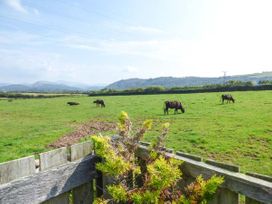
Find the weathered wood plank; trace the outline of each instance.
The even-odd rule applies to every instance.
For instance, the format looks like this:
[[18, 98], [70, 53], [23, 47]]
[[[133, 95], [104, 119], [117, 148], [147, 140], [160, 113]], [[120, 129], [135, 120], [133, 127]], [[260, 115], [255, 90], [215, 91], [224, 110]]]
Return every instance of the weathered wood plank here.
[[[254, 173], [247, 173], [245, 174], [256, 178], [257, 178], [271, 182], [272, 182], [272, 177], [265, 175]], [[245, 204], [262, 204], [262, 203], [253, 199], [246, 197], [245, 200]]]
[[69, 199], [69, 193], [64, 193], [60, 195], [47, 201], [46, 201], [42, 203], [51, 204], [69, 204], [70, 200]]
[[222, 185], [222, 187], [237, 193], [243, 194], [247, 196], [266, 203], [271, 203], [272, 199], [272, 183], [251, 177], [243, 174], [237, 173], [232, 172], [221, 168], [216, 167], [200, 162], [193, 161], [186, 158], [181, 158], [178, 156], [175, 158], [180, 159], [185, 161], [182, 170], [190, 174], [191, 176], [196, 177], [201, 174], [206, 178], [208, 178], [215, 174], [223, 176], [225, 181]]
[[202, 158], [198, 156], [191, 154], [178, 151], [175, 153], [180, 156], [192, 159], [196, 161], [202, 161]]
[[[234, 204], [238, 204], [239, 202], [239, 194], [228, 189], [224, 188], [220, 188], [216, 193], [213, 200], [208, 203], [211, 204], [230, 204], [228, 203]], [[240, 170], [241, 169], [237, 166], [223, 163], [212, 160], [207, 160], [204, 162], [217, 167], [218, 167], [231, 171], [235, 172], [239, 172]]]
[[0, 164], [0, 184], [8, 183], [10, 181], [26, 176], [30, 175], [35, 173], [35, 160], [34, 156], [30, 156], [28, 157], [22, 158], [10, 161], [3, 163]]
[[[190, 175], [194, 178], [201, 174], [202, 174], [204, 178], [209, 178], [213, 175], [219, 175], [224, 177], [225, 181], [222, 185], [223, 188], [226, 188], [234, 192], [239, 193], [251, 198], [267, 204], [272, 204], [272, 183], [267, 181], [252, 177], [244, 174], [233, 172], [217, 167], [207, 164], [203, 162], [193, 160], [186, 157], [165, 153], [169, 156], [184, 161], [182, 165], [182, 171], [186, 174]], [[148, 151], [146, 147], [142, 146], [137, 150], [137, 156], [144, 158], [147, 156]]]
[[0, 204], [13, 203], [18, 203], [37, 204], [50, 199], [57, 196], [69, 191], [74, 188], [89, 182], [97, 176], [95, 168], [95, 163], [97, 160], [97, 156], [89, 156], [82, 160], [79, 160], [72, 162], [44, 171], [22, 178], [18, 179], [2, 185], [0, 185]]
[[271, 182], [272, 182], [272, 177], [270, 176], [260, 174], [254, 173], [247, 173], [245, 174], [256, 178], [257, 178]]
[[263, 204], [263, 203], [247, 197], [245, 199], [245, 204]]
[[40, 170], [43, 171], [52, 167], [53, 167], [66, 163], [68, 161], [67, 158], [67, 148], [65, 147], [57, 149], [48, 152], [42, 153], [38, 156], [40, 156]]
[[[72, 194], [73, 192], [73, 204], [88, 204], [93, 202], [93, 193], [94, 195], [93, 186], [93, 180], [92, 182], [85, 184], [74, 189], [73, 188]], [[85, 142], [77, 144], [71, 146], [71, 161], [75, 161], [76, 160], [81, 159], [86, 156], [92, 152], [92, 144], [89, 140], [88, 142]]]
[[162, 150], [169, 153], [174, 153], [174, 149], [170, 149], [170, 148], [163, 147]]
[[220, 188], [216, 193], [214, 199], [208, 203], [211, 204], [238, 204], [239, 202], [239, 194], [231, 191], [228, 189], [224, 188]]
[[[67, 157], [67, 148], [65, 147], [57, 149], [48, 152], [42, 153], [40, 155], [40, 170], [43, 171], [56, 166], [64, 164], [68, 162]], [[57, 197], [53, 198], [50, 200], [44, 202], [43, 204], [54, 204], [67, 203], [68, 200], [68, 204], [69, 204], [69, 192], [68, 194], [67, 192], [62, 195], [60, 195]]]
[[73, 161], [79, 159], [80, 159], [86, 156], [92, 152], [92, 143], [89, 141], [81, 143], [78, 144], [75, 144], [71, 146], [71, 161]]
[[103, 176], [102, 172], [98, 171], [97, 172], [97, 177], [95, 181], [96, 193], [97, 197], [101, 197], [104, 193], [103, 184]]
[[150, 146], [152, 144], [150, 142], [146, 142], [140, 141], [139, 143], [144, 146]]
[[92, 182], [80, 186], [74, 189], [73, 190], [73, 204], [89, 204], [93, 202], [94, 196], [93, 181], [90, 181]]
[[207, 159], [209, 160], [205, 160], [205, 163], [215, 166], [228, 170], [235, 172], [239, 172], [240, 170], [239, 166], [227, 164], [221, 162], [213, 161], [215, 160], [211, 160]]

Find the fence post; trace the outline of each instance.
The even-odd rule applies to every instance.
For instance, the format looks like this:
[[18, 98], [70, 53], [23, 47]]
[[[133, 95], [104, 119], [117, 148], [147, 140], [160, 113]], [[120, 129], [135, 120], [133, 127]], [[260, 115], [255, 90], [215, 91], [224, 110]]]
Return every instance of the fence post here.
[[[224, 188], [219, 188], [213, 200], [208, 203], [211, 204], [239, 204], [239, 194], [228, 189]], [[238, 166], [226, 164], [224, 163], [218, 162], [211, 160], [206, 160], [205, 163], [221, 168], [238, 173], [240, 170]]]
[[[48, 152], [42, 153], [38, 156], [40, 156], [40, 170], [43, 171], [47, 170], [48, 169], [59, 165], [64, 164], [68, 162], [67, 157], [67, 151], [66, 147], [61, 148], [57, 149]], [[43, 202], [43, 204], [69, 204], [69, 191], [47, 201]]]
[[[181, 167], [182, 175], [183, 175], [181, 181], [180, 180], [179, 185], [183, 188], [195, 181], [195, 178], [190, 175], [189, 172], [186, 172], [182, 163], [180, 169]], [[200, 161], [198, 162], [202, 161], [202, 158], [198, 156], [192, 154], [186, 153], [179, 151], [178, 152], [177, 150], [176, 155], [181, 156], [186, 158], [191, 159], [195, 161]]]
[[[271, 177], [264, 175], [253, 173], [246, 173], [246, 175], [247, 175], [257, 178], [271, 182], [272, 182], [272, 177]], [[262, 204], [262, 202], [257, 201], [248, 197], [246, 197], [245, 200], [245, 204]]]
[[[92, 203], [94, 198], [93, 197], [94, 192], [93, 187], [93, 181], [89, 182], [91, 183], [87, 183], [78, 187], [73, 189], [72, 194], [73, 192], [73, 204], [88, 204]], [[89, 142], [85, 142], [77, 144], [71, 146], [71, 161], [73, 161], [84, 158], [87, 155], [92, 153], [92, 143], [88, 141]]]

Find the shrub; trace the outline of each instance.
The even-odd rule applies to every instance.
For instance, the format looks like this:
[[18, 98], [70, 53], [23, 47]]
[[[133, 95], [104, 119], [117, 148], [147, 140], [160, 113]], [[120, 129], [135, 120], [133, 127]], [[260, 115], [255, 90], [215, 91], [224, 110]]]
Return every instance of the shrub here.
[[223, 177], [214, 176], [207, 180], [204, 180], [201, 175], [191, 184], [184, 188], [176, 184], [182, 179], [182, 173], [180, 169], [181, 161], [167, 157], [164, 151], [164, 143], [169, 127], [169, 123], [164, 124], [160, 135], [150, 147], [145, 161], [145, 165], [142, 165], [136, 154], [139, 146], [139, 142], [143, 137], [146, 131], [152, 128], [152, 120], [146, 120], [138, 131], [133, 131], [132, 124], [126, 112], [122, 112], [119, 118], [118, 129], [118, 135], [113, 138], [102, 136], [93, 136], [92, 139], [94, 143], [95, 153], [102, 158], [102, 162], [97, 164], [97, 169], [103, 172], [104, 175], [112, 177], [114, 182], [107, 186], [108, 193], [111, 195], [111, 199], [97, 198], [95, 203], [108, 203], [110, 200], [118, 203], [162, 203], [199, 204], [204, 204], [212, 198], [218, 187], [223, 181]]

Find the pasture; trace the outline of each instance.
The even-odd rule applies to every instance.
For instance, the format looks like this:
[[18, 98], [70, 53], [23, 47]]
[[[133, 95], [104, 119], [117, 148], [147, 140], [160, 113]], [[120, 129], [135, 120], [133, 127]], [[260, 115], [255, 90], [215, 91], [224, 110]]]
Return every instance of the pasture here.
[[[272, 91], [252, 91], [248, 92], [231, 92], [236, 100], [234, 104], [221, 104], [221, 93], [180, 94], [131, 96], [105, 96], [101, 97], [71, 96], [55, 98], [37, 99], [17, 99], [12, 102], [5, 100], [0, 100], [0, 162], [6, 161], [28, 155], [45, 151], [50, 147], [46, 146], [62, 136], [72, 131], [79, 125], [87, 121], [102, 121], [117, 122], [117, 117], [122, 110], [128, 112], [131, 119], [136, 127], [146, 119], [153, 119], [154, 123], [152, 130], [145, 137], [145, 141], [152, 141], [160, 132], [161, 123], [170, 122], [170, 130], [167, 141], [167, 146], [174, 149], [202, 156], [202, 157], [233, 164], [240, 166], [242, 171], [251, 171], [269, 175], [272, 175]], [[180, 100], [186, 109], [184, 114], [173, 114], [173, 110], [169, 110], [169, 115], [163, 115], [163, 104], [164, 100]], [[103, 98], [106, 104], [106, 108], [99, 108], [92, 102], [98, 98]], [[70, 106], [66, 104], [69, 100], [81, 103], [77, 106]], [[109, 131], [104, 134], [111, 134], [115, 131]]]

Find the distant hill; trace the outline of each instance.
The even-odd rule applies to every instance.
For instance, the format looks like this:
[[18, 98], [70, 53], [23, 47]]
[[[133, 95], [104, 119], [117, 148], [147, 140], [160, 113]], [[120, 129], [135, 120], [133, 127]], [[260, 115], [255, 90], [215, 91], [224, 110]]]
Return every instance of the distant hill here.
[[211, 78], [207, 77], [184, 77], [180, 78], [172, 77], [162, 77], [146, 79], [141, 79], [135, 78], [117, 81], [105, 87], [106, 89], [110, 89], [121, 90], [135, 88], [141, 88], [153, 86], [163, 86], [168, 88], [175, 87], [194, 86], [198, 86], [210, 84], [222, 84], [226, 81], [233, 80], [247, 81], [251, 81], [254, 83], [258, 83], [258, 81], [263, 80], [272, 80], [272, 72], [261, 72], [263, 73], [258, 73], [245, 75], [227, 76], [226, 78], [220, 77], [215, 77]]
[[80, 91], [97, 90], [103, 88], [102, 86], [95, 86], [85, 85], [81, 84], [77, 86], [73, 86], [76, 84], [71, 82], [71, 86], [69, 82], [62, 83], [54, 82], [43, 81], [39, 81], [32, 84], [0, 84], [0, 91], [5, 92], [65, 92]]

